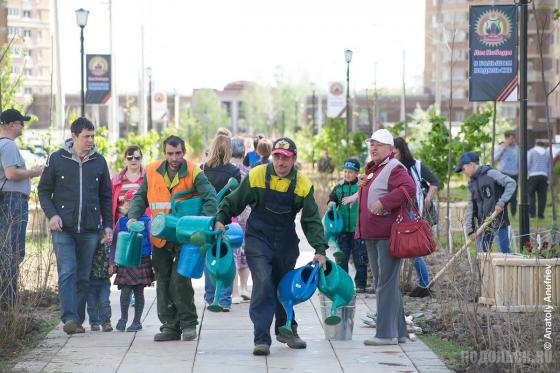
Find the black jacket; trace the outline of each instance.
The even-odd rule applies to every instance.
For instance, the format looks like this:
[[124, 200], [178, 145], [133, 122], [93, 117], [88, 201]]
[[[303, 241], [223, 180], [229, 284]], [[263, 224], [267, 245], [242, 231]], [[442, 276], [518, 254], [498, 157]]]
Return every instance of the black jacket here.
[[212, 184], [218, 194], [223, 188], [224, 188], [230, 178], [232, 177], [236, 179], [240, 182], [241, 180], [241, 174], [239, 168], [232, 164], [229, 163], [224, 165], [222, 164], [218, 166], [214, 167], [209, 167], [206, 165], [203, 166], [203, 170], [210, 183]]
[[64, 230], [76, 233], [97, 231], [103, 228], [112, 228], [112, 190], [110, 177], [106, 161], [102, 155], [97, 152], [95, 146], [82, 162], [72, 150], [72, 140], [67, 140], [62, 148], [50, 155], [39, 182], [38, 189], [39, 200], [42, 208], [49, 219], [56, 215], [61, 217]]

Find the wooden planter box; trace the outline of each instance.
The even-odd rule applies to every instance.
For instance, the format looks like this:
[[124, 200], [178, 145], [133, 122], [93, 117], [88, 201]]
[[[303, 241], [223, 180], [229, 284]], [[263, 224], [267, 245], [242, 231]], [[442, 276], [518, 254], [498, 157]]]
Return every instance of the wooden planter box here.
[[[529, 258], [513, 254], [491, 253], [478, 253], [481, 273], [481, 295], [478, 303], [489, 305], [498, 311], [527, 312], [542, 310], [548, 305], [557, 308], [560, 304], [560, 258], [548, 259]], [[550, 294], [550, 302], [544, 299]], [[550, 284], [545, 283], [548, 277]]]

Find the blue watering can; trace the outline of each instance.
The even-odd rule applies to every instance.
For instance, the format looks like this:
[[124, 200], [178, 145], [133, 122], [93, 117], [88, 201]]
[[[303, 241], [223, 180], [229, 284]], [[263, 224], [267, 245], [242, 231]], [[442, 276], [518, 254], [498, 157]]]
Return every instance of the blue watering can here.
[[337, 259], [342, 259], [344, 256], [344, 252], [341, 250], [337, 241], [337, 237], [341, 232], [343, 227], [343, 223], [342, 219], [335, 206], [331, 206], [326, 212], [322, 220], [324, 228], [325, 239], [329, 242], [333, 242], [335, 249], [333, 256]]
[[222, 231], [218, 230], [212, 233], [219, 235], [216, 241], [206, 253], [206, 265], [207, 273], [212, 284], [215, 287], [214, 302], [206, 308], [214, 312], [220, 312], [224, 309], [219, 304], [220, 291], [223, 288], [231, 285], [235, 276], [236, 270], [233, 253], [227, 241], [222, 240]]
[[180, 246], [179, 256], [176, 269], [177, 273], [187, 278], [193, 278], [197, 279], [202, 277], [204, 270], [204, 257], [201, 253], [200, 247], [198, 247], [191, 243], [185, 243]]
[[115, 262], [118, 266], [125, 267], [136, 267], [140, 265], [142, 248], [143, 235], [141, 233], [145, 227], [143, 221], [137, 221], [130, 224], [129, 232], [119, 232], [116, 245], [115, 254]]
[[295, 269], [285, 274], [278, 285], [277, 292], [277, 297], [285, 310], [287, 317], [286, 325], [279, 327], [279, 331], [282, 335], [289, 336], [293, 335], [292, 325], [293, 313], [293, 306], [309, 299], [314, 293], [318, 285], [318, 278], [317, 273], [319, 266], [318, 262], [313, 266], [311, 262], [306, 265]]
[[238, 223], [231, 223], [226, 226], [226, 229], [225, 236], [228, 240], [229, 245], [232, 249], [236, 249], [242, 246], [243, 242], [243, 235], [244, 237], [243, 231], [241, 227]]
[[340, 317], [335, 315], [335, 311], [339, 307], [347, 305], [353, 298], [355, 293], [354, 284], [350, 275], [334, 262], [327, 258], [326, 263], [326, 270], [320, 269], [318, 287], [320, 291], [332, 301], [332, 304], [330, 314], [325, 320], [325, 324], [330, 325], [336, 325], [341, 321]]

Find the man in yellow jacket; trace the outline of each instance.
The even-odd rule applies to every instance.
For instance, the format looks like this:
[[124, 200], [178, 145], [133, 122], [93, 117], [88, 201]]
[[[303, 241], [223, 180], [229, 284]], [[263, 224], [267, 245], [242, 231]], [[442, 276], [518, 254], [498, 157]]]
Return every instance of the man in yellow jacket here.
[[[185, 142], [177, 136], [169, 136], [163, 143], [165, 161], [154, 161], [146, 167], [146, 174], [140, 187], [134, 197], [129, 213], [129, 225], [143, 215], [148, 206], [153, 217], [158, 213], [169, 213], [171, 209], [171, 198], [173, 194], [188, 190], [195, 190], [197, 194], [190, 194], [177, 198], [180, 200], [199, 196], [203, 199], [201, 216], [214, 216], [217, 210], [216, 193], [199, 166], [184, 159], [185, 151]], [[182, 339], [187, 341], [196, 339], [197, 314], [194, 299], [194, 291], [190, 279], [183, 277], [176, 272], [176, 267], [179, 246], [154, 237], [149, 238], [153, 246], [152, 261], [156, 276], [157, 284], [156, 288], [158, 317], [162, 324], [160, 332], [154, 336], [154, 341], [167, 341]]]

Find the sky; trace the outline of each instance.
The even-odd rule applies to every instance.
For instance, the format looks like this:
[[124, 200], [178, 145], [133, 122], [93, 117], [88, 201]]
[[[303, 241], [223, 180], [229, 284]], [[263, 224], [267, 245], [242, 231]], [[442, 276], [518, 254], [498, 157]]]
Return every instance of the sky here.
[[[261, 84], [273, 84], [278, 65], [293, 82], [315, 81], [319, 91], [326, 91], [329, 82], [346, 80], [345, 49], [351, 49], [354, 53], [350, 66], [350, 90], [373, 88], [375, 63], [377, 63], [377, 87], [398, 88], [402, 86], [402, 54], [406, 50], [406, 74], [407, 90], [421, 87], [424, 64], [424, 0], [259, 0], [113, 0], [114, 35], [113, 46], [116, 62], [116, 71], [114, 75], [119, 93], [138, 93], [141, 68], [141, 35], [144, 28], [144, 55], [145, 67], [152, 66], [155, 89], [190, 94], [193, 88], [210, 88], [221, 89], [230, 82], [241, 80], [255, 81]], [[109, 0], [58, 0], [63, 91], [79, 92], [80, 58], [79, 29], [76, 23], [74, 11], [81, 7], [90, 11], [88, 23], [84, 31], [86, 53], [110, 53]]]

